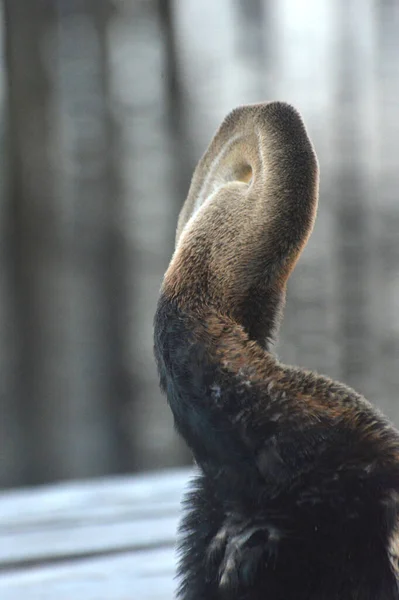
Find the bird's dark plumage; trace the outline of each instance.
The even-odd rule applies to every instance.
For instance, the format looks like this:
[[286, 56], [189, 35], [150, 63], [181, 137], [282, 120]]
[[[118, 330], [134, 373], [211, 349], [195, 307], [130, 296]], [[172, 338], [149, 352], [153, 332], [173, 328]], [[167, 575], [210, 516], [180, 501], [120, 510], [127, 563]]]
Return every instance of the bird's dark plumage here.
[[199, 470], [188, 495], [181, 530], [180, 599], [191, 600], [399, 600], [396, 572], [399, 531], [399, 434], [384, 417], [354, 390], [327, 378], [279, 363], [269, 349], [284, 301], [286, 282], [312, 230], [317, 205], [318, 183], [317, 160], [299, 114], [283, 102], [237, 108], [225, 120], [197, 168], [179, 221], [176, 251], [165, 277], [155, 318], [155, 351], [162, 389], [166, 393], [178, 430], [193, 452]]

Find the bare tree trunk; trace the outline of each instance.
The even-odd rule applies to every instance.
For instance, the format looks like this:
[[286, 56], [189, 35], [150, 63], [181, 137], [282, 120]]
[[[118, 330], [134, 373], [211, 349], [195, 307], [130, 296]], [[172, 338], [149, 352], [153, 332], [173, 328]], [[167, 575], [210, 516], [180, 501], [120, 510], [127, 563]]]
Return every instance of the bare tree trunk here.
[[374, 7], [375, 39], [376, 43], [375, 52], [374, 79], [376, 126], [376, 149], [374, 156], [376, 178], [373, 190], [373, 203], [375, 210], [375, 226], [376, 242], [374, 246], [376, 258], [374, 265], [374, 286], [372, 292], [373, 305], [376, 323], [375, 338], [373, 344], [376, 358], [375, 397], [382, 408], [399, 424], [398, 389], [399, 343], [399, 313], [398, 309], [399, 279], [399, 233], [398, 192], [399, 121], [398, 110], [399, 78], [398, 47], [399, 4], [392, 0], [383, 0]]
[[119, 283], [126, 274], [116, 266], [119, 193], [115, 168], [115, 132], [112, 125], [109, 98], [107, 31], [110, 16], [108, 2], [70, 0], [60, 5], [60, 76], [62, 139], [65, 164], [71, 177], [66, 179], [65, 200], [72, 209], [73, 224], [70, 241], [70, 251], [73, 281], [70, 287], [70, 299], [73, 306], [70, 333], [70, 377], [73, 387], [70, 399], [68, 445], [71, 449], [71, 466], [75, 476], [89, 476], [123, 470], [123, 437], [120, 433], [121, 412], [119, 383], [121, 372], [118, 313], [119, 303], [122, 299]]
[[264, 77], [260, 76], [262, 73], [267, 72], [267, 66], [270, 66], [270, 60], [273, 50], [270, 43], [271, 40], [266, 38], [265, 33], [265, 29], [269, 29], [270, 5], [270, 1], [256, 0], [247, 0], [244, 2], [231, 2], [235, 11], [235, 29], [237, 41], [237, 53], [241, 58], [245, 56], [246, 69], [253, 74], [253, 88], [249, 92], [260, 101], [265, 97], [263, 95], [266, 87]]
[[[6, 158], [11, 147], [9, 104], [6, 96], [6, 103], [2, 102], [0, 108], [0, 196], [1, 200], [0, 207], [0, 329], [1, 333], [0, 350], [0, 487], [5, 487], [17, 485], [23, 480], [24, 462], [23, 443], [23, 431], [17, 402], [18, 370], [16, 346], [16, 318], [12, 292], [13, 286], [12, 241], [10, 227], [11, 208], [10, 203], [8, 170], [9, 164]], [[1, 64], [1, 85], [5, 88], [5, 65], [2, 59]], [[7, 50], [4, 37], [4, 28], [1, 32], [1, 42], [6, 54]], [[1, 6], [1, 20], [4, 24], [4, 10]]]
[[336, 171], [337, 219], [337, 257], [338, 279], [337, 297], [339, 305], [339, 319], [340, 377], [360, 391], [366, 393], [370, 371], [370, 321], [368, 317], [368, 306], [369, 244], [366, 189], [367, 177], [362, 159], [361, 81], [363, 65], [359, 41], [356, 35], [357, 16], [345, 0], [340, 0], [336, 7], [336, 29], [339, 42], [336, 58], [336, 130], [334, 165]]
[[12, 207], [12, 248], [14, 260], [14, 303], [18, 327], [19, 372], [17, 402], [24, 431], [22, 442], [25, 468], [23, 483], [36, 483], [53, 479], [94, 475], [116, 470], [117, 464], [115, 449], [116, 432], [110, 427], [109, 399], [114, 395], [110, 373], [109, 322], [109, 292], [104, 295], [104, 273], [109, 263], [109, 192], [108, 183], [106, 108], [102, 79], [99, 29], [95, 23], [95, 8], [85, 3], [86, 12], [79, 12], [83, 4], [73, 1], [60, 5], [63, 13], [59, 24], [55, 3], [50, 0], [34, 3], [17, 0], [4, 0], [7, 37], [7, 74], [9, 93], [11, 195]]
[[[48, 369], [55, 367], [54, 361], [55, 355], [52, 339], [54, 332], [46, 325], [52, 321], [54, 305], [48, 306], [46, 302], [55, 296], [51, 274], [55, 273], [63, 250], [53, 203], [55, 196], [55, 149], [54, 130], [49, 126], [53, 119], [53, 100], [49, 78], [44, 62], [44, 41], [54, 30], [56, 19], [52, 2], [43, 2], [38, 5], [12, 0], [5, 0], [6, 50], [9, 111], [10, 192], [12, 205], [12, 234], [11, 247], [13, 264], [14, 302], [18, 332], [18, 387], [16, 401], [24, 431], [20, 440], [24, 461], [23, 483], [34, 483], [44, 478], [43, 461], [52, 471], [52, 447], [48, 436], [49, 424], [49, 406], [42, 402], [48, 391], [43, 389]], [[52, 345], [52, 352], [48, 355], [48, 345]]]
[[[166, 122], [171, 144], [171, 151], [174, 158], [174, 184], [176, 203], [172, 206], [173, 212], [170, 217], [177, 222], [177, 217], [183, 202], [187, 194], [196, 161], [193, 156], [193, 151], [188, 124], [189, 114], [189, 106], [180, 64], [179, 51], [176, 38], [176, 30], [174, 10], [176, 5], [172, 0], [157, 0], [159, 23], [163, 43], [165, 72], [166, 104]], [[175, 233], [173, 229], [173, 243]]]
[[105, 251], [106, 255], [102, 280], [103, 284], [103, 293], [108, 305], [107, 333], [108, 339], [108, 365], [110, 376], [111, 392], [109, 396], [109, 413], [117, 471], [124, 472], [132, 470], [136, 464], [130, 440], [132, 433], [126, 424], [130, 421], [128, 417], [135, 403], [134, 367], [129, 364], [129, 334], [128, 321], [133, 307], [128, 290], [134, 278], [134, 256], [128, 255], [130, 249], [124, 231], [124, 216], [122, 195], [121, 166], [122, 162], [121, 125], [111, 108], [115, 105], [114, 88], [108, 46], [109, 27], [115, 11], [110, 2], [100, 2], [93, 0], [93, 8], [100, 45], [100, 58], [101, 80], [103, 84], [102, 94], [105, 104], [105, 134], [107, 142], [106, 164], [107, 204]]

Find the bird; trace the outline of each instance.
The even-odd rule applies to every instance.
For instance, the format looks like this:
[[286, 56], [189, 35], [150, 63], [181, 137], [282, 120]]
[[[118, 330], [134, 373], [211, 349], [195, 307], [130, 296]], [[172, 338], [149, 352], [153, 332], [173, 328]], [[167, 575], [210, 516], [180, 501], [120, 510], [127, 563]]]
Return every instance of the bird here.
[[314, 372], [283, 364], [272, 351], [284, 308], [287, 281], [314, 227], [319, 197], [319, 168], [317, 156], [300, 113], [287, 102], [275, 101], [237, 107], [227, 115], [195, 169], [187, 197], [179, 215], [174, 253], [164, 276], [154, 319], [154, 349], [161, 389], [166, 395], [177, 430], [191, 450], [196, 470], [185, 497], [179, 535], [178, 599], [188, 600], [398, 600], [399, 504], [399, 432], [367, 399], [346, 385]]

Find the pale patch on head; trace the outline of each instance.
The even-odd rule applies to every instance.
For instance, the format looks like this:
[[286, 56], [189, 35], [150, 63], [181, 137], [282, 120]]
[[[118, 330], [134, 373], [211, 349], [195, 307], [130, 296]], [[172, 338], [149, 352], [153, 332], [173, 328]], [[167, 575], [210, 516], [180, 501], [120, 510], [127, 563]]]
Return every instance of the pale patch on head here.
[[[242, 133], [237, 133], [225, 142], [218, 154], [216, 155], [211, 164], [204, 179], [200, 192], [195, 202], [193, 214], [195, 214], [202, 205], [205, 200], [204, 195], [204, 191], [208, 193], [207, 198], [228, 182], [228, 180], [223, 172], [223, 168], [220, 168], [223, 160], [230, 151], [232, 146], [238, 142], [242, 137]], [[208, 192], [208, 188], [212, 186]]]
[[175, 253], [172, 258], [172, 260], [187, 235], [193, 227], [196, 220], [201, 213], [204, 212], [213, 199], [217, 191], [217, 189], [203, 200], [195, 205], [194, 209], [190, 217], [185, 224], [176, 243]]

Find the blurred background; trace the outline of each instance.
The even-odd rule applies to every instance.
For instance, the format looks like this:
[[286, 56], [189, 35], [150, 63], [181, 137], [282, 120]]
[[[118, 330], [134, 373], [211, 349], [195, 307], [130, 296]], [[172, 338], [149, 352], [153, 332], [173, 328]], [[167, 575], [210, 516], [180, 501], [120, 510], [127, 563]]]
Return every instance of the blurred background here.
[[340, 378], [366, 395], [399, 424], [399, 2], [391, 0], [4, 0], [1, 13], [2, 33], [0, 121], [0, 487], [31, 485], [57, 480], [131, 472], [188, 463], [191, 459], [176, 435], [165, 399], [160, 395], [152, 350], [152, 321], [162, 276], [172, 253], [176, 218], [187, 191], [193, 168], [225, 114], [237, 104], [273, 99], [289, 100], [302, 112], [319, 156], [321, 172], [321, 201], [315, 231], [289, 283], [286, 312], [277, 349], [280, 359]]

